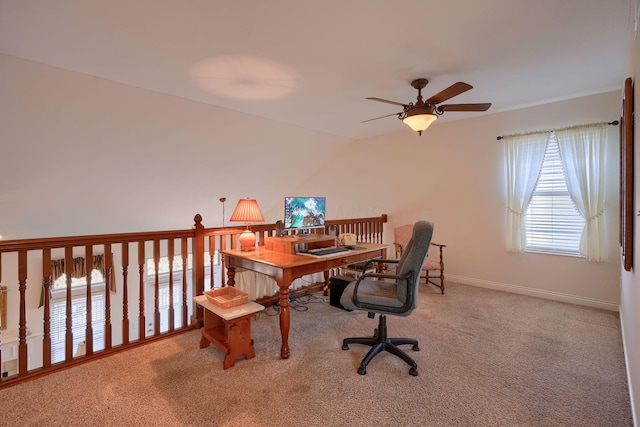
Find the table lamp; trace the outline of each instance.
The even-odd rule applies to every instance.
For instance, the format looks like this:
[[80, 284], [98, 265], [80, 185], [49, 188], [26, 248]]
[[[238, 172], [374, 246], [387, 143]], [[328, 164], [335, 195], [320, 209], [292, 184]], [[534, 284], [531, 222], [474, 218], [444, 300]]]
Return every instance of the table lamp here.
[[249, 227], [251, 222], [260, 222], [264, 221], [264, 218], [256, 200], [247, 198], [247, 199], [240, 199], [237, 205], [229, 220], [231, 222], [242, 222], [246, 223], [247, 229], [239, 236], [240, 245], [242, 251], [247, 251], [255, 249], [256, 238], [255, 234], [251, 232]]

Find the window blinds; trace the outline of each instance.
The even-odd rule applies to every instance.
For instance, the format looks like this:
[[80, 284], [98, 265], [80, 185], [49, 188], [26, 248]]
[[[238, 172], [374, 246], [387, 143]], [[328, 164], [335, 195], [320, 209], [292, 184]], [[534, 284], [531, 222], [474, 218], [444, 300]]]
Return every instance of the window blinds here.
[[565, 177], [560, 158], [559, 147], [555, 136], [552, 132], [548, 142], [542, 167], [532, 198], [525, 213], [526, 245], [525, 251], [536, 252], [553, 253], [579, 256], [579, 246], [582, 232], [585, 222], [579, 213], [570, 197], [565, 181]]

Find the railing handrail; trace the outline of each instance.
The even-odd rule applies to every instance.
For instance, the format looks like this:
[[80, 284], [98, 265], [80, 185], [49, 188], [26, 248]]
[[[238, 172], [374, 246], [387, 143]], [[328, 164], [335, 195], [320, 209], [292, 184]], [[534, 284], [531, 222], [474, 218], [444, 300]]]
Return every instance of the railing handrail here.
[[[191, 229], [122, 233], [114, 233], [57, 237], [4, 240], [0, 241], [0, 253], [16, 252], [22, 250], [32, 250], [60, 248], [67, 246], [84, 246], [94, 244], [134, 242], [173, 238], [193, 237], [195, 231]], [[325, 226], [344, 224], [354, 224], [364, 222], [372, 222], [376, 221], [387, 222], [387, 215], [383, 214], [379, 217], [372, 217], [352, 219], [325, 220]], [[224, 235], [242, 232], [245, 228], [239, 227], [217, 227], [205, 229], [205, 236]], [[267, 231], [275, 229], [275, 224], [255, 224], [250, 227], [252, 231]]]
[[325, 226], [342, 224], [347, 223], [357, 223], [372, 222], [376, 222], [387, 223], [387, 214], [383, 214], [378, 217], [368, 217], [348, 219], [325, 220]]
[[106, 243], [128, 243], [142, 241], [150, 241], [160, 239], [192, 237], [194, 233], [192, 229], [186, 229], [184, 230], [156, 231], [127, 233], [107, 234], [90, 235], [59, 237], [43, 238], [37, 238], [13, 240], [0, 241], [0, 253], [15, 252], [23, 250], [32, 250], [61, 248], [67, 246], [83, 246], [95, 244], [99, 245]]

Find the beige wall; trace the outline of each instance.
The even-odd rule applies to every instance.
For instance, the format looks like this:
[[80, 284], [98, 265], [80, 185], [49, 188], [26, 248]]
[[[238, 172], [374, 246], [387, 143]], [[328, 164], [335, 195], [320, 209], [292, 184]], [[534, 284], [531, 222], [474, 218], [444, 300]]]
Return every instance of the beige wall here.
[[226, 220], [239, 198], [252, 197], [257, 198], [268, 221], [274, 222], [282, 216], [284, 197], [343, 148], [350, 140], [129, 86], [0, 54], [0, 122], [0, 233], [7, 239], [119, 232], [182, 229], [191, 227], [194, 214], [201, 213], [206, 226], [222, 226], [222, 205], [218, 198], [226, 197]]
[[[640, 312], [640, 277], [637, 273], [637, 269], [640, 268], [640, 231], [638, 221], [634, 220], [634, 244], [633, 268], [629, 273], [621, 267], [621, 296], [620, 313], [630, 389], [635, 423], [636, 426], [640, 425]], [[640, 75], [640, 39], [636, 36], [634, 22], [635, 13], [631, 13], [630, 17], [627, 61], [624, 78], [632, 77], [634, 82], [634, 109], [637, 118], [637, 112], [640, 111], [640, 87], [637, 80]], [[638, 146], [638, 135], [639, 129], [637, 120], [634, 132], [635, 168], [635, 190], [634, 200], [635, 206], [632, 212], [637, 212], [640, 208], [640, 174], [637, 169], [640, 164], [640, 150]]]
[[[318, 186], [317, 192], [326, 192], [331, 186], [348, 188], [348, 191], [333, 194], [326, 204], [339, 207], [334, 213], [363, 215], [383, 211], [390, 215], [389, 231], [394, 226], [424, 218], [435, 223], [434, 240], [446, 244], [446, 262], [447, 278], [455, 281], [536, 295], [616, 310], [619, 303], [618, 199], [619, 187], [618, 157], [619, 149], [618, 127], [612, 126], [608, 128], [607, 215], [610, 261], [601, 263], [588, 262], [581, 258], [525, 253], [519, 255], [505, 251], [505, 194], [503, 144], [495, 139], [498, 135], [600, 121], [611, 121], [619, 117], [620, 104], [618, 91], [603, 94], [433, 126], [421, 136], [407, 131], [360, 141], [351, 145], [321, 173], [334, 179], [324, 188]], [[350, 163], [354, 172], [340, 173], [349, 169]], [[346, 175], [350, 184], [343, 182]]]

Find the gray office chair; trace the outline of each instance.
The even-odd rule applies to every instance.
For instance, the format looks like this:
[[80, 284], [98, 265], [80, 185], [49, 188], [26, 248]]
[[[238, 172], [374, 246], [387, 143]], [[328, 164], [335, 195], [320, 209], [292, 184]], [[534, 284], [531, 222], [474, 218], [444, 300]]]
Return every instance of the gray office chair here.
[[399, 357], [410, 365], [409, 373], [414, 376], [418, 375], [416, 362], [406, 353], [400, 349], [398, 345], [411, 344], [414, 351], [419, 351], [418, 340], [407, 338], [387, 338], [386, 315], [408, 316], [418, 304], [418, 287], [421, 268], [428, 252], [433, 232], [433, 224], [426, 221], [419, 221], [414, 224], [411, 238], [404, 249], [401, 258], [397, 260], [374, 260], [370, 262], [383, 262], [389, 264], [397, 264], [395, 274], [365, 273], [346, 287], [341, 297], [340, 302], [345, 309], [367, 311], [369, 318], [375, 318], [375, 313], [379, 313], [379, 324], [372, 337], [356, 337], [344, 339], [342, 349], [349, 350], [349, 344], [359, 344], [368, 345], [372, 347], [363, 359], [357, 372], [362, 375], [366, 375], [366, 367], [373, 358], [382, 351], [387, 351]]

